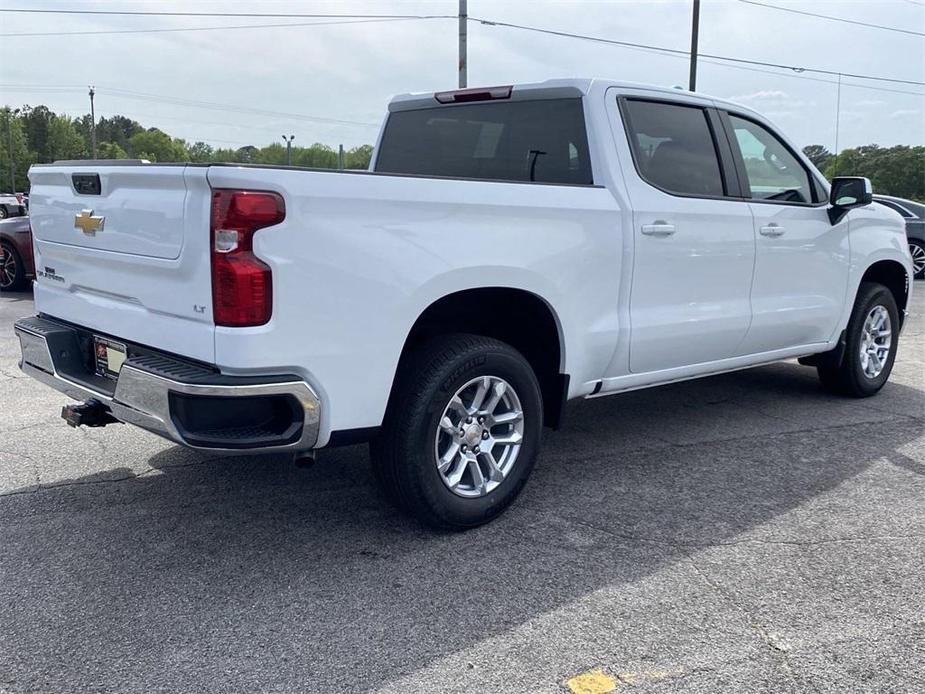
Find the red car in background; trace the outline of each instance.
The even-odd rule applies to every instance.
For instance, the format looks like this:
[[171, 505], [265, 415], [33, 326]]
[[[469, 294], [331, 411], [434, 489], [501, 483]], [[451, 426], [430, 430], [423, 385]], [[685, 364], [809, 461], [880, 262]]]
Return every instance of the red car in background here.
[[30, 220], [28, 216], [0, 219], [0, 291], [9, 291], [27, 289], [29, 280], [34, 279], [34, 266]]

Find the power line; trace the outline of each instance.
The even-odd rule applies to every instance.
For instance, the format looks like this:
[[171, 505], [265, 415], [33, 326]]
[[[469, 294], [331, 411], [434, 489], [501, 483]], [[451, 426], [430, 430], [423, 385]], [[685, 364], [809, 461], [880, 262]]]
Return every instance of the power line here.
[[105, 10], [44, 9], [24, 8], [0, 8], [0, 12], [6, 12], [36, 14], [95, 15], [120, 16], [150, 16], [173, 17], [220, 17], [243, 18], [319, 18], [342, 19], [408, 19], [457, 18], [457, 15], [385, 14], [340, 14], [318, 13], [266, 13], [260, 12], [242, 13], [220, 12], [187, 12], [165, 11], [127, 11]]
[[[569, 38], [574, 38], [593, 42], [637, 48], [664, 53], [689, 56], [688, 51], [644, 44], [560, 31], [475, 17], [470, 17], [470, 21], [474, 21], [487, 26], [497, 26], [522, 30]], [[762, 66], [794, 71], [798, 73], [809, 72], [861, 79], [881, 81], [918, 86], [925, 86], [925, 82], [852, 73], [848, 73], [818, 68], [812, 68], [738, 58], [706, 53], [699, 53], [700, 57], [704, 57], [741, 64]]]
[[382, 18], [376, 19], [340, 20], [327, 21], [240, 25], [197, 27], [135, 29], [92, 30], [82, 31], [54, 32], [2, 33], [0, 37], [16, 38], [23, 37], [54, 37], [67, 36], [158, 33], [186, 32], [207, 31], [297, 27], [343, 25], [411, 21], [411, 18]]
[[860, 26], [919, 36], [925, 36], [925, 33], [901, 28], [864, 22], [838, 17], [778, 6], [752, 0], [738, 0], [743, 3], [795, 14], [845, 23]]

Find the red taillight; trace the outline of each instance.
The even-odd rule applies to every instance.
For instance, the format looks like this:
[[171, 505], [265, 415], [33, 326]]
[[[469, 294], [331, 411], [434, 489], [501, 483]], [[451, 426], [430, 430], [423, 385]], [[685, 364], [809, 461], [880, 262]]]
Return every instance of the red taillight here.
[[281, 223], [285, 218], [284, 200], [278, 193], [221, 189], [213, 190], [211, 216], [213, 318], [216, 325], [231, 327], [257, 326], [268, 322], [272, 312], [272, 276], [270, 268], [253, 254], [253, 236], [259, 229]]

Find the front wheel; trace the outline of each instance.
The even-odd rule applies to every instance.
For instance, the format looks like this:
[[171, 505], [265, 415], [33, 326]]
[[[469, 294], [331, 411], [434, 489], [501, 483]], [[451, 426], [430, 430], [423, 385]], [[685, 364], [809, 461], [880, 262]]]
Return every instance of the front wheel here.
[[522, 490], [534, 465], [540, 444], [542, 421], [542, 395], [533, 370], [522, 355], [504, 342], [479, 336], [458, 334], [437, 337], [413, 352], [402, 365], [380, 435], [371, 445], [374, 472], [387, 497], [402, 509], [432, 527], [460, 530], [486, 523], [506, 509]]
[[861, 284], [846, 332], [846, 349], [841, 363], [838, 367], [818, 366], [818, 374], [824, 387], [832, 392], [853, 397], [866, 397], [876, 394], [888, 380], [895, 360], [899, 327], [898, 309], [892, 293], [880, 283], [865, 282]]
[[0, 219], [5, 219], [9, 216], [9, 212], [5, 206], [0, 205]]
[[925, 278], [925, 242], [914, 239], [908, 239], [908, 246], [913, 265], [913, 271], [914, 279], [921, 279]]

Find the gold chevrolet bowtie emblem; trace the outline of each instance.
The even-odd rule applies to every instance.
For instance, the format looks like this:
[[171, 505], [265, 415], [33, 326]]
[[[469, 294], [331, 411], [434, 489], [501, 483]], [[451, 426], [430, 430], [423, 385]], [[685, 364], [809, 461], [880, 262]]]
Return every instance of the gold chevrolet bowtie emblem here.
[[75, 216], [74, 228], [81, 230], [85, 234], [92, 237], [98, 231], [102, 231], [104, 227], [105, 216], [93, 216], [93, 209], [85, 209]]

